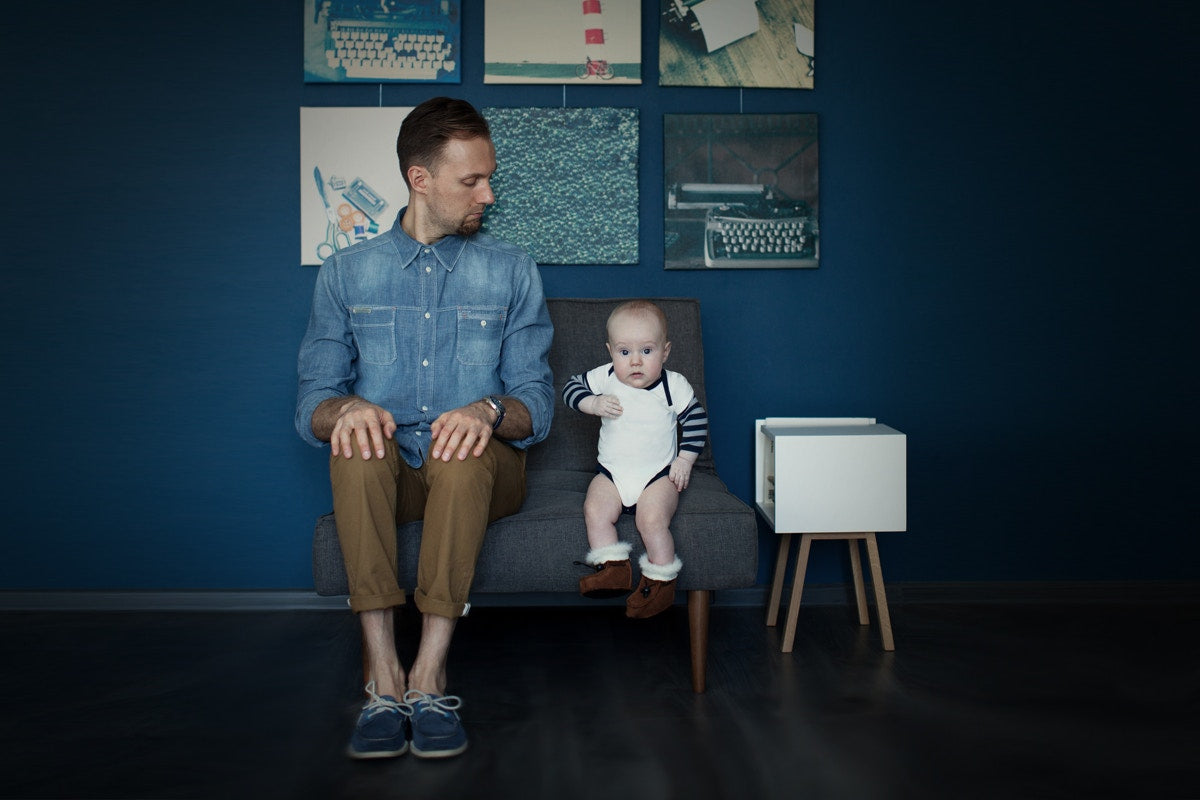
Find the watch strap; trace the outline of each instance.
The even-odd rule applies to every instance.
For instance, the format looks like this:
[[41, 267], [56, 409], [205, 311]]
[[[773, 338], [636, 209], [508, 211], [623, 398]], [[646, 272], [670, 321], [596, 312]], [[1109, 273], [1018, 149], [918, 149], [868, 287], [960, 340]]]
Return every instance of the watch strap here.
[[498, 429], [504, 419], [506, 411], [502, 401], [496, 395], [489, 395], [482, 399], [491, 406], [497, 415], [492, 427], [493, 430]]

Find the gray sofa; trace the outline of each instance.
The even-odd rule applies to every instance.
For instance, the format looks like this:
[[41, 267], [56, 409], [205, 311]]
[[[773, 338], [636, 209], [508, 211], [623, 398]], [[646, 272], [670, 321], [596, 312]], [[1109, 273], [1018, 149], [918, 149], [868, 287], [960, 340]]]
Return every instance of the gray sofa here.
[[[472, 589], [472, 594], [568, 593], [586, 603], [578, 594], [578, 580], [588, 569], [577, 565], [588, 551], [582, 508], [586, 489], [595, 472], [599, 418], [579, 413], [563, 405], [560, 392], [567, 378], [610, 360], [604, 347], [606, 317], [622, 299], [553, 299], [547, 301], [555, 332], [550, 358], [557, 398], [555, 417], [548, 438], [530, 449], [527, 461], [528, 498], [519, 512], [489, 525]], [[712, 591], [754, 586], [758, 575], [757, 526], [753, 510], [729, 492], [716, 473], [711, 450], [711, 439], [695, 465], [690, 485], [683, 493], [671, 528], [683, 566], [678, 586], [687, 596], [691, 644], [692, 681], [695, 692], [704, 692], [709, 610]], [[701, 403], [707, 408], [699, 304], [695, 299], [654, 298], [667, 315], [672, 346], [668, 366], [689, 378]], [[316, 593], [325, 596], [347, 595], [348, 588], [333, 515], [328, 513], [317, 520], [313, 542], [313, 571]], [[398, 527], [398, 557], [401, 586], [415, 586], [421, 522]], [[636, 583], [637, 559], [644, 550], [631, 515], [623, 515], [617, 528], [622, 539], [632, 544]]]

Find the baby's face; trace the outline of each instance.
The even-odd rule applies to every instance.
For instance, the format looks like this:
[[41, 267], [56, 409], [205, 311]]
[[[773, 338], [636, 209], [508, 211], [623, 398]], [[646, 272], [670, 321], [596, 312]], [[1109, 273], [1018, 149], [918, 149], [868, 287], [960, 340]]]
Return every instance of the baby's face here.
[[666, 341], [660, 322], [651, 314], [633, 312], [621, 313], [611, 321], [609, 328], [609, 340], [606, 346], [612, 359], [616, 376], [623, 383], [635, 388], [644, 388], [658, 381], [670, 350], [670, 343]]

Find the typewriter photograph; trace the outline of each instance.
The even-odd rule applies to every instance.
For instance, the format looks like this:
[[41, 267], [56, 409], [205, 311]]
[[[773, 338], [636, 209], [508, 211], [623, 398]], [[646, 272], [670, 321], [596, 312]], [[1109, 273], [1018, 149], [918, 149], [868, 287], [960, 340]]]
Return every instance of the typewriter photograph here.
[[819, 264], [818, 187], [818, 143], [816, 114], [664, 114], [664, 269], [777, 268], [816, 268]]
[[424, 0], [420, 2], [333, 0], [305, 0], [303, 13], [304, 33], [304, 79], [306, 83], [461, 83], [461, 20], [458, 0]]

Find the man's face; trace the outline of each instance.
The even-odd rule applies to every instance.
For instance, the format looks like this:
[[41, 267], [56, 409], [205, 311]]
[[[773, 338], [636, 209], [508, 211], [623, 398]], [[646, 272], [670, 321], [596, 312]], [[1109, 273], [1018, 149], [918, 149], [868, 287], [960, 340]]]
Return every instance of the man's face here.
[[473, 234], [480, 229], [485, 208], [496, 200], [489, 183], [496, 170], [495, 150], [491, 140], [478, 137], [469, 139], [452, 139], [448, 141], [439, 160], [429, 172], [426, 195], [430, 223], [441, 236], [456, 234], [465, 236]]

